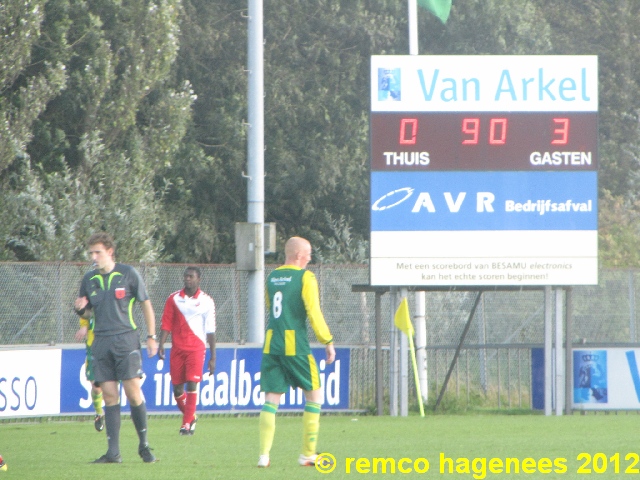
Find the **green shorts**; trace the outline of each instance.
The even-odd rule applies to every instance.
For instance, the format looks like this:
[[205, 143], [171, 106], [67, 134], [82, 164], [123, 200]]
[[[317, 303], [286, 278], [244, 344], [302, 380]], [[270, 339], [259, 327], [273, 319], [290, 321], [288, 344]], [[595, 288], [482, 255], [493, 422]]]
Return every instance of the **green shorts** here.
[[320, 379], [316, 362], [312, 354], [289, 356], [281, 355], [263, 354], [262, 358], [260, 383], [262, 392], [280, 393], [284, 393], [288, 391], [289, 387], [299, 387], [305, 391], [312, 391], [321, 387]]

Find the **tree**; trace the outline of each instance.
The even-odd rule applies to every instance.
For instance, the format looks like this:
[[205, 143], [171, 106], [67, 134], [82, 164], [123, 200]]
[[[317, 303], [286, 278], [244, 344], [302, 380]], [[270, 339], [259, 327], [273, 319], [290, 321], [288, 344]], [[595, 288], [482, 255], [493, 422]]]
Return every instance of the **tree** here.
[[32, 51], [34, 44], [39, 38], [46, 0], [7, 0], [0, 5], [0, 174], [7, 169], [16, 159], [24, 157], [27, 144], [32, 136], [31, 128], [34, 121], [44, 109], [48, 101], [52, 98], [64, 87], [66, 78], [63, 67], [60, 63], [43, 62], [34, 73], [32, 65]]
[[46, 5], [41, 37], [31, 46], [35, 70], [54, 62], [63, 63], [69, 79], [66, 90], [50, 100], [39, 116], [24, 158], [15, 168], [21, 173], [7, 172], [3, 177], [3, 204], [10, 204], [22, 199], [22, 205], [31, 205], [29, 216], [19, 216], [18, 211], [6, 212], [2, 235], [11, 252], [3, 252], [7, 258], [74, 260], [82, 258], [84, 239], [94, 230], [106, 229], [112, 232], [118, 241], [120, 258], [132, 260], [155, 260], [162, 257], [162, 240], [158, 235], [158, 226], [166, 220], [160, 207], [165, 184], [161, 175], [165, 167], [171, 163], [190, 118], [191, 90], [187, 81], [174, 86], [169, 83], [171, 67], [178, 50], [178, 0], [115, 3], [108, 1], [50, 0]]
[[163, 231], [166, 249], [174, 262], [233, 262], [235, 253], [234, 240], [234, 223], [246, 219], [246, 188], [241, 172], [245, 171], [246, 143], [245, 131], [247, 82], [246, 75], [246, 0], [184, 0], [180, 23], [180, 52], [175, 65], [174, 73], [176, 82], [190, 81], [197, 98], [193, 106], [193, 120], [172, 163], [165, 172], [171, 183], [164, 200], [164, 211], [176, 221]]
[[628, 197], [614, 196], [605, 189], [599, 201], [599, 213], [600, 219], [598, 233], [600, 266], [606, 268], [640, 268], [640, 251], [637, 247], [640, 237], [640, 199], [633, 200]]

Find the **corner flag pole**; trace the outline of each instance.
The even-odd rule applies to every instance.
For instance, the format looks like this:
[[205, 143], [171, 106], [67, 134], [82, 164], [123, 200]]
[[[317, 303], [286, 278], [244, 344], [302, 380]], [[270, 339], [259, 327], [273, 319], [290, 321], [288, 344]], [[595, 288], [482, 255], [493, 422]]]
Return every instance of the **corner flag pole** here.
[[414, 330], [410, 317], [407, 298], [403, 297], [394, 316], [394, 325], [408, 337], [414, 375], [414, 381], [416, 388], [421, 417], [424, 417], [424, 410], [422, 397], [417, 367], [415, 348], [413, 340]]

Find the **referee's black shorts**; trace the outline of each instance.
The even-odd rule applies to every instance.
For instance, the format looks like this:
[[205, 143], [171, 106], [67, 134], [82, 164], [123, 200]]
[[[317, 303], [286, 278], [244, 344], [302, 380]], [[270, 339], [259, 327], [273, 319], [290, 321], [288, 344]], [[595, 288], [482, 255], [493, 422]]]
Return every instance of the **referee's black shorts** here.
[[94, 380], [99, 383], [107, 381], [120, 381], [143, 376], [142, 363], [141, 346], [137, 330], [120, 334], [107, 336], [96, 336], [92, 345], [93, 360]]

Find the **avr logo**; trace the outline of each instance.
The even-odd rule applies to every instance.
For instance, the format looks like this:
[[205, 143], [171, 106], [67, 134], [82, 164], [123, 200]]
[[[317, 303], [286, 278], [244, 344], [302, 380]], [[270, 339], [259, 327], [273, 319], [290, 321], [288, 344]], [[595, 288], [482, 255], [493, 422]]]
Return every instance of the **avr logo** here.
[[381, 211], [389, 209], [394, 207], [400, 204], [409, 198], [413, 193], [414, 189], [410, 187], [405, 187], [403, 188], [397, 189], [386, 194], [379, 198], [372, 206], [372, 210], [377, 211]]
[[[373, 211], [382, 211], [390, 209], [399, 205], [404, 202], [412, 196], [415, 190], [413, 187], [404, 187], [389, 192], [384, 195], [375, 201], [371, 207]], [[442, 192], [442, 197], [437, 193], [436, 198], [439, 208], [446, 206], [449, 212], [454, 213], [459, 212], [466, 198], [467, 192], [458, 192], [455, 196], [450, 192]], [[419, 213], [424, 209], [431, 213], [436, 212], [436, 206], [429, 192], [420, 192], [411, 210], [412, 213]], [[495, 194], [491, 192], [476, 192], [476, 212], [494, 212], [493, 204], [495, 200]]]

